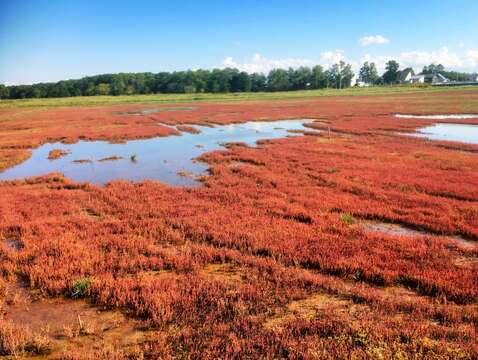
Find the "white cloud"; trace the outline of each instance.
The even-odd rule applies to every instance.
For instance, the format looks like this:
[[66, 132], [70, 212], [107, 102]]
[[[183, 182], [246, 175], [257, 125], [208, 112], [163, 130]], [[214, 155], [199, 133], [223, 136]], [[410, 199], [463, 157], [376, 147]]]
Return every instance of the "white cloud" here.
[[380, 74], [384, 72], [385, 70], [386, 63], [390, 60], [394, 59], [394, 57], [393, 56], [383, 55], [377, 56], [373, 56], [369, 54], [366, 54], [360, 59], [359, 64], [361, 64], [357, 67], [353, 69], [357, 71], [358, 71], [360, 66], [365, 62], [374, 63], [375, 63], [377, 70]]
[[[476, 50], [468, 50], [465, 57], [465, 62], [469, 64], [468, 65], [474, 68], [478, 67], [478, 51]], [[477, 69], [474, 70], [477, 71]]]
[[386, 44], [390, 42], [390, 40], [381, 35], [373, 35], [369, 36], [366, 36], [359, 39], [359, 43], [363, 46], [365, 47], [366, 46], [380, 44]]
[[451, 51], [446, 47], [440, 49], [435, 51], [416, 51], [402, 52], [397, 55], [377, 56], [371, 56], [369, 53], [362, 57], [360, 63], [366, 61], [371, 62], [375, 62], [379, 71], [380, 72], [384, 71], [386, 62], [393, 59], [399, 62], [401, 68], [410, 67], [414, 68], [417, 71], [421, 71], [422, 68], [430, 64], [442, 64], [446, 69], [453, 70], [471, 72], [476, 72], [478, 65], [478, 50], [468, 50], [460, 53]]
[[256, 53], [251, 60], [244, 63], [237, 62], [231, 57], [227, 57], [223, 62], [221, 67], [225, 68], [228, 67], [235, 68], [250, 73], [258, 72], [259, 73], [267, 73], [271, 70], [277, 68], [285, 69], [292, 68], [297, 68], [301, 66], [305, 66], [312, 67], [316, 65], [321, 65], [326, 68], [342, 60], [348, 63], [356, 63], [345, 56], [343, 50], [334, 50], [320, 53], [319, 59], [297, 58], [292, 58], [272, 59], [264, 57], [260, 54]]
[[311, 59], [297, 58], [269, 59], [264, 57], [257, 53], [253, 57], [251, 61], [243, 63], [239, 63], [235, 61], [232, 57], [227, 57], [223, 62], [222, 67], [229, 67], [238, 69], [249, 73], [260, 72], [266, 73], [273, 69], [278, 68], [287, 68], [291, 67], [296, 68], [302, 66], [312, 66], [316, 64]]
[[441, 64], [445, 66], [445, 68], [461, 68], [465, 66], [466, 61], [465, 57], [449, 51], [448, 47], [444, 47], [439, 50], [433, 52], [419, 51], [403, 52], [399, 55], [398, 60], [403, 65], [415, 67], [428, 65], [433, 63], [436, 64]]
[[235, 61], [231, 56], [224, 60], [221, 67], [230, 67], [251, 73], [255, 72], [268, 73], [271, 69], [278, 68], [286, 69], [290, 67], [295, 68], [302, 66], [309, 66], [322, 65], [325, 69], [342, 60], [352, 65], [353, 71], [358, 72], [362, 64], [366, 61], [375, 63], [379, 73], [384, 73], [386, 62], [393, 59], [399, 62], [400, 68], [413, 67], [418, 73], [425, 66], [433, 63], [444, 65], [446, 69], [453, 70], [471, 72], [478, 72], [478, 50], [473, 49], [463, 50], [459, 52], [450, 51], [446, 46], [435, 51], [412, 51], [397, 53], [399, 54], [373, 55], [367, 53], [361, 57], [353, 58], [348, 57], [343, 50], [333, 50], [320, 53], [318, 59], [302, 58], [284, 58], [274, 59], [265, 57], [259, 54], [255, 54], [252, 59], [243, 63]]

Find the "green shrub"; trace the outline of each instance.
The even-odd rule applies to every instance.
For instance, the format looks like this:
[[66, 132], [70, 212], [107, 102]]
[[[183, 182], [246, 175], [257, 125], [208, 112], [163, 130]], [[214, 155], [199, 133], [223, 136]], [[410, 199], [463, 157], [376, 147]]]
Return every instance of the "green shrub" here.
[[84, 297], [87, 295], [93, 281], [89, 278], [83, 278], [76, 281], [71, 290], [71, 296], [74, 298], [79, 298]]

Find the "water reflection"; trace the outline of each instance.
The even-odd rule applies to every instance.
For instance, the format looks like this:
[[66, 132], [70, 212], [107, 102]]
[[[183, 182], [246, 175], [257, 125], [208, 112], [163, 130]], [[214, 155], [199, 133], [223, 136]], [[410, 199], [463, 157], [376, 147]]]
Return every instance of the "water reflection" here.
[[[197, 176], [204, 175], [208, 165], [193, 160], [205, 152], [221, 149], [222, 144], [230, 142], [243, 142], [253, 147], [258, 140], [301, 135], [296, 133], [289, 133], [288, 130], [306, 130], [303, 125], [313, 120], [284, 120], [271, 122], [252, 122], [212, 127], [194, 126], [202, 132], [198, 134], [185, 133], [181, 136], [172, 136], [130, 141], [122, 144], [113, 144], [103, 141], [80, 141], [74, 144], [48, 143], [32, 151], [32, 157], [24, 162], [0, 173], [0, 180], [9, 180], [42, 175], [54, 172], [59, 172], [76, 181], [103, 184], [116, 179], [123, 179], [137, 181], [145, 179], [154, 179], [174, 185], [194, 185], [198, 183], [196, 179], [183, 175], [190, 174]], [[54, 149], [60, 149], [68, 152], [65, 156], [52, 160], [48, 159], [49, 152]], [[98, 161], [116, 157], [120, 158], [113, 161]]]
[[478, 144], [478, 125], [457, 124], [441, 123], [436, 124], [418, 129], [418, 132], [413, 135], [420, 137], [424, 137], [433, 140], [458, 141], [459, 142], [474, 144]]

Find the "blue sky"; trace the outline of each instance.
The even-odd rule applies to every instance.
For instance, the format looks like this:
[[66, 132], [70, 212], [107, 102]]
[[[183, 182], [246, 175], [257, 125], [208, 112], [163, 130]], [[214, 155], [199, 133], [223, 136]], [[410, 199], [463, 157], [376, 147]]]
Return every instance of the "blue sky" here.
[[396, 58], [404, 66], [413, 66], [417, 69], [430, 62], [442, 62], [448, 68], [478, 72], [478, 0], [393, 0], [275, 1], [244, 0], [236, 2], [199, 0], [180, 1], [83, 0], [0, 0], [0, 83], [13, 84], [52, 81], [102, 73], [150, 71], [154, 72], [232, 66], [248, 71], [267, 71], [273, 67], [282, 67], [321, 64], [327, 66], [342, 58], [357, 67], [365, 60], [375, 61], [381, 69], [388, 58]]

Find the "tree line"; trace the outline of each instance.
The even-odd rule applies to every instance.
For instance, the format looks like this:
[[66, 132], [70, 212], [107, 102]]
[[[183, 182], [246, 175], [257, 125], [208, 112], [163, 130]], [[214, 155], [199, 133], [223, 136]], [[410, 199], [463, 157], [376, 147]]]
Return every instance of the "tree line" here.
[[85, 77], [75, 80], [66, 80], [53, 83], [40, 83], [29, 85], [0, 86], [0, 98], [5, 99], [38, 98], [105, 95], [121, 95], [167, 93], [213, 93], [283, 91], [294, 90], [349, 87], [354, 76], [351, 65], [342, 61], [325, 70], [319, 65], [312, 67], [300, 67], [296, 69], [273, 69], [266, 75], [259, 73], [250, 74], [232, 68], [204, 70], [151, 73], [129, 73], [107, 74]]
[[[211, 93], [284, 91], [331, 88], [345, 88], [351, 86], [355, 75], [350, 64], [341, 61], [325, 69], [319, 65], [312, 67], [303, 66], [296, 69], [273, 69], [266, 75], [259, 73], [250, 74], [233, 68], [206, 70], [149, 73], [129, 73], [107, 74], [84, 77], [80, 79], [59, 81], [55, 83], [39, 83], [31, 85], [18, 85], [10, 86], [0, 85], [0, 99], [44, 98], [80, 96], [149, 94], [160, 93]], [[358, 79], [364, 83], [377, 85], [398, 83], [400, 73], [398, 61], [391, 60], [386, 63], [385, 72], [380, 76], [374, 62], [365, 62], [359, 71]], [[470, 74], [446, 71], [443, 65], [436, 65], [432, 64], [423, 68], [423, 74], [440, 73], [451, 80], [458, 81], [466, 80]]]

